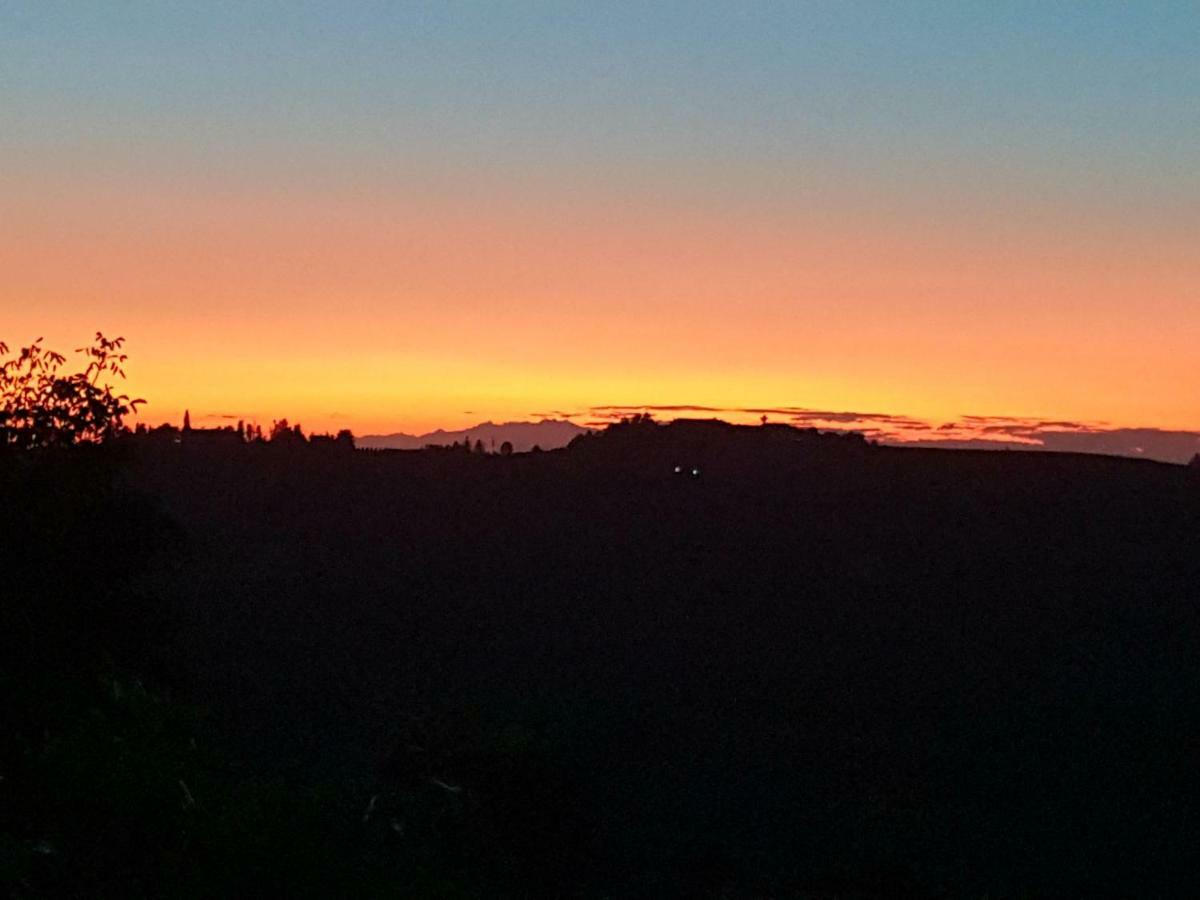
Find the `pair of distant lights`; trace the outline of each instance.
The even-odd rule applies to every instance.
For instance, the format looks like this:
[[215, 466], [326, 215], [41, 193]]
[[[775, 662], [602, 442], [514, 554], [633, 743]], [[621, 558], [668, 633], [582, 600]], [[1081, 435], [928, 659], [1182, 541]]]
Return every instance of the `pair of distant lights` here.
[[[693, 468], [689, 470], [692, 477], [699, 477], [701, 471], [697, 468]], [[683, 474], [684, 470], [682, 466], [676, 465], [674, 468], [674, 474]]]

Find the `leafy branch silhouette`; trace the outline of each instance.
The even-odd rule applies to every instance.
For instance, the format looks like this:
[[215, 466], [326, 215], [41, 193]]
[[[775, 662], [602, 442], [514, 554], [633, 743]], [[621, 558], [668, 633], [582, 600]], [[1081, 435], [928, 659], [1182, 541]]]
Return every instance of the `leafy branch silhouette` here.
[[0, 341], [0, 435], [0, 447], [29, 450], [104, 442], [125, 432], [124, 416], [133, 415], [145, 401], [116, 393], [111, 378], [125, 378], [124, 365], [129, 357], [123, 351], [124, 337], [109, 339], [98, 331], [91, 345], [75, 349], [88, 360], [80, 371], [63, 373], [68, 357], [43, 346], [41, 337], [9, 358], [9, 347]]

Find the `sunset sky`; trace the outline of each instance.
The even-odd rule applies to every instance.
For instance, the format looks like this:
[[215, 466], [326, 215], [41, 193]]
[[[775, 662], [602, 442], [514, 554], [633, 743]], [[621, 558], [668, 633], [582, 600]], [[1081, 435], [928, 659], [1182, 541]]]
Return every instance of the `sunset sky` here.
[[128, 338], [130, 390], [148, 399], [144, 420], [289, 417], [307, 428], [410, 432], [567, 413], [584, 423], [598, 406], [699, 405], [725, 409], [865, 410], [936, 423], [991, 416], [1200, 431], [1200, 6], [1193, 2], [990, 2], [598, 3], [61, 2], [0, 2], [0, 339], [17, 346], [43, 334], [53, 348], [79, 347], [98, 329]]

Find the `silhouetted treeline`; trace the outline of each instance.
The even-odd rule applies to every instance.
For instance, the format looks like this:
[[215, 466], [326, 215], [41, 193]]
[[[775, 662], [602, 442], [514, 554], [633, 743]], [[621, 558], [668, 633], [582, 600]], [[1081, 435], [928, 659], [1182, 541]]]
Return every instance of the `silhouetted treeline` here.
[[133, 430], [121, 433], [118, 438], [144, 451], [150, 449], [166, 450], [174, 446], [184, 447], [189, 451], [202, 451], [219, 452], [249, 445], [258, 448], [269, 446], [274, 450], [304, 447], [337, 452], [349, 451], [355, 448], [354, 436], [350, 430], [342, 429], [336, 434], [305, 434], [300, 424], [290, 424], [286, 418], [274, 421], [265, 436], [261, 425], [239, 421], [236, 426], [221, 426], [209, 428], [196, 428], [191, 425], [190, 412], [185, 411], [183, 426], [178, 428], [168, 422], [152, 428], [140, 423]]

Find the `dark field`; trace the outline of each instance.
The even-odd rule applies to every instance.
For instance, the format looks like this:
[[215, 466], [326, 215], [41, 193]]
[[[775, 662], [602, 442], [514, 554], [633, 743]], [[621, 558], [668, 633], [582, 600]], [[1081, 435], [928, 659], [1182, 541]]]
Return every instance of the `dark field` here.
[[[316, 895], [633, 897], [1190, 896], [1200, 837], [1200, 471], [1143, 461], [1070, 455], [889, 449], [804, 432], [686, 423], [613, 429], [561, 451], [498, 457], [451, 451], [319, 453], [304, 449], [128, 447], [100, 499], [56, 473], [40, 485], [19, 460], [3, 463], [12, 503], [4, 514], [11, 571], [5, 696], [25, 743], [7, 747], [5, 848], [14, 896], [86, 892], [72, 880], [82, 869], [114, 880], [99, 893], [205, 895], [282, 890]], [[91, 673], [97, 647], [109, 671], [137, 674], [165, 710], [184, 709], [176, 743], [147, 744], [131, 789], [113, 788], [109, 770], [38, 756], [38, 738], [73, 732], [92, 700], [54, 701], [57, 719], [23, 694], [26, 682], [53, 698], [73, 696], [43, 670]], [[87, 635], [83, 648], [63, 639], [62, 665], [18, 635], [25, 609], [32, 633], [59, 628]], [[115, 556], [135, 562], [77, 571], [80, 561]], [[149, 821], [159, 843], [139, 852], [134, 837]], [[16, 778], [54, 796], [42, 803]]]

